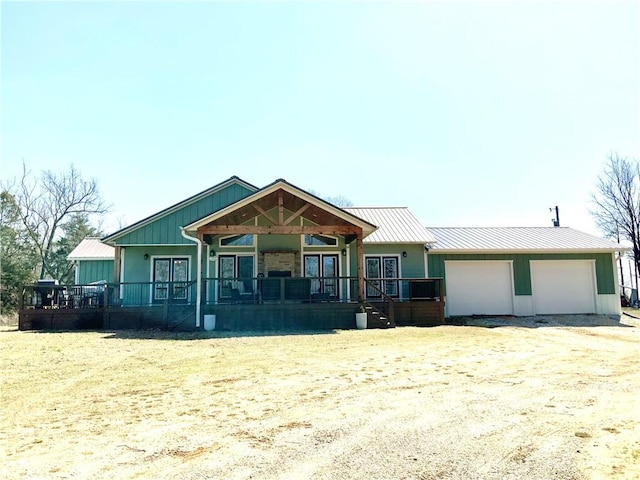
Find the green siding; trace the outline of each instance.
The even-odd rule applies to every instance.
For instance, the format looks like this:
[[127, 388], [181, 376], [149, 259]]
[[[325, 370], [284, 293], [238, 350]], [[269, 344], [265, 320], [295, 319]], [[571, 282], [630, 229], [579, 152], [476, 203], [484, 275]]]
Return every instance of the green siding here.
[[241, 185], [233, 184], [208, 196], [183, 207], [150, 223], [140, 227], [117, 239], [116, 244], [121, 245], [142, 245], [146, 244], [155, 245], [165, 244], [172, 245], [188, 244], [193, 243], [181, 236], [180, 228], [232, 204], [254, 193]]
[[103, 280], [111, 283], [114, 279], [114, 260], [80, 260], [77, 265], [78, 271], [78, 284], [81, 285], [87, 284]]
[[301, 237], [298, 235], [260, 235], [258, 238], [258, 252], [265, 250], [292, 250], [299, 251], [301, 247]]
[[[177, 257], [190, 257], [190, 279], [195, 281], [197, 273], [197, 251], [195, 246], [192, 242], [192, 246], [169, 247], [125, 247], [124, 276], [124, 282], [151, 282], [152, 256]], [[145, 254], [149, 255], [148, 259], [144, 259]]]
[[[400, 259], [400, 270], [402, 278], [424, 278], [425, 274], [424, 257], [424, 246], [415, 244], [364, 244], [363, 249], [364, 255], [398, 255]], [[350, 246], [350, 266], [353, 277], [357, 274], [356, 257], [356, 246], [354, 241]], [[407, 257], [402, 257], [402, 252], [407, 252]]]
[[428, 257], [429, 277], [445, 277], [444, 261], [449, 260], [506, 260], [513, 261], [514, 289], [516, 295], [532, 295], [531, 283], [530, 260], [595, 260], [598, 294], [615, 294], [615, 275], [611, 253], [539, 254], [445, 254], [429, 253]]

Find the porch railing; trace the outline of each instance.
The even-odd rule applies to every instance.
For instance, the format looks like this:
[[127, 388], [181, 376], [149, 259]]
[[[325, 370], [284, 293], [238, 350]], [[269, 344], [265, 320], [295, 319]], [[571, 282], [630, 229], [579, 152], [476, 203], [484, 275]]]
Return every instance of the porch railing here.
[[204, 304], [218, 304], [241, 303], [251, 304], [272, 303], [307, 303], [330, 302], [348, 302], [357, 300], [357, 277], [257, 277], [231, 277], [221, 278], [217, 277], [207, 278], [203, 280]]
[[[99, 282], [81, 285], [29, 285], [24, 287], [21, 308], [94, 308], [128, 306], [194, 305], [198, 299], [196, 280], [186, 282], [131, 282], [113, 283]], [[203, 305], [231, 304], [350, 302], [358, 302], [358, 278], [351, 276], [336, 277], [263, 277], [203, 278], [201, 297]], [[369, 303], [385, 303], [390, 309], [393, 303], [418, 300], [433, 301], [443, 301], [442, 279], [406, 278], [396, 278], [372, 279], [365, 279], [365, 301]]]

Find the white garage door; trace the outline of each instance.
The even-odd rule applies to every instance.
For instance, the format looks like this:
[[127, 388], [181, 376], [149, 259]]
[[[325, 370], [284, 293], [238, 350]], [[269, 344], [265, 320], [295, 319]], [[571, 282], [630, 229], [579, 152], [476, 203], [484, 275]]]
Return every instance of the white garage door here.
[[513, 314], [513, 302], [512, 271], [511, 262], [505, 261], [445, 261], [446, 295], [449, 316], [463, 315], [509, 315]]
[[594, 262], [589, 260], [550, 260], [546, 261], [530, 261], [531, 270], [532, 290], [534, 313], [539, 314], [595, 313], [595, 299]]

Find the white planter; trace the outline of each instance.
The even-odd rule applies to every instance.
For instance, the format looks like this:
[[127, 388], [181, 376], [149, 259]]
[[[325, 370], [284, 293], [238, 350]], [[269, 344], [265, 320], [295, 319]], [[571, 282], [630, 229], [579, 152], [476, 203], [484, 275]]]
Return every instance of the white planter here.
[[356, 325], [357, 329], [366, 329], [367, 327], [367, 313], [356, 313]]
[[216, 319], [216, 315], [214, 314], [212, 315], [204, 315], [204, 330], [207, 331], [211, 331], [215, 330]]

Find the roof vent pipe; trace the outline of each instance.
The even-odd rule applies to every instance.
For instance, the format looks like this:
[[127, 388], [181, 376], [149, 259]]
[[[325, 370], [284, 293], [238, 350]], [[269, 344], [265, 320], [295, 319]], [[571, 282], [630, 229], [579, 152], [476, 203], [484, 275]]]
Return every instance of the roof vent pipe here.
[[554, 227], [558, 227], [560, 226], [559, 213], [559, 207], [557, 206], [554, 207], [556, 208], [549, 208], [549, 211], [552, 212], [555, 210], [555, 218], [553, 218], [551, 219]]

